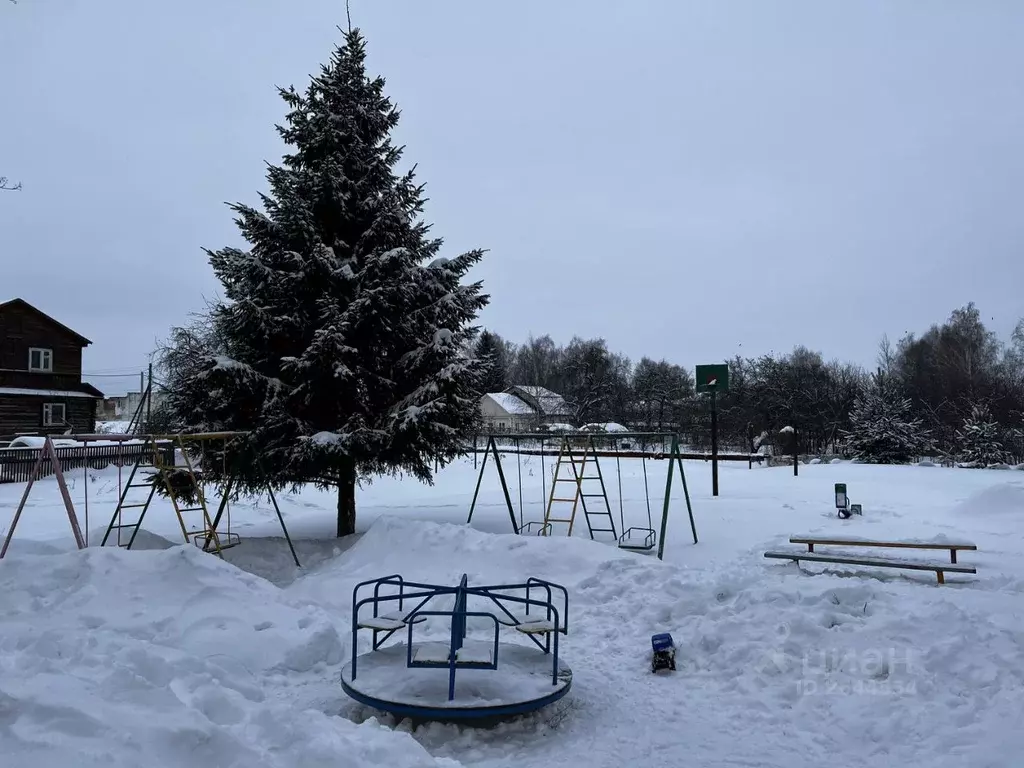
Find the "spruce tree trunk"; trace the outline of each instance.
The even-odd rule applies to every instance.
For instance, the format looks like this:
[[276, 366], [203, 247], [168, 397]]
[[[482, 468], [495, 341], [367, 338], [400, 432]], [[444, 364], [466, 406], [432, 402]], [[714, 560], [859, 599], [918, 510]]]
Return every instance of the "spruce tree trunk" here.
[[338, 477], [337, 536], [342, 537], [355, 533], [356, 508], [355, 503], [356, 477], [356, 467], [352, 460], [344, 459], [339, 467]]

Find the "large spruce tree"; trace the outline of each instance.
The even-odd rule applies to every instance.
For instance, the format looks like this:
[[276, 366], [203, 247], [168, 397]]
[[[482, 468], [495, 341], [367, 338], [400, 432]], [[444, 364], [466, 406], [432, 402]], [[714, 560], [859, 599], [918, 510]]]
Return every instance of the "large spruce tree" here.
[[[290, 110], [279, 132], [290, 149], [280, 165], [268, 168], [269, 194], [261, 195], [263, 210], [235, 203], [236, 222], [250, 248], [206, 251], [227, 299], [212, 307], [212, 342], [203, 356], [192, 354], [173, 390], [169, 403], [177, 426], [192, 430], [245, 430], [247, 437], [230, 445], [228, 463], [247, 489], [258, 487], [260, 466], [278, 488], [309, 482], [337, 488], [338, 536], [355, 531], [355, 488], [360, 477], [403, 471], [429, 483], [435, 461], [445, 464], [461, 453], [464, 438], [478, 418], [477, 394], [484, 365], [464, 351], [477, 329], [471, 325], [488, 300], [479, 284], [461, 281], [483, 254], [478, 249], [450, 259], [438, 258], [441, 240], [428, 237], [429, 226], [419, 220], [424, 199], [412, 171], [400, 175], [396, 169], [403, 151], [389, 139], [400, 113], [384, 94], [384, 80], [366, 75], [364, 37], [351, 30], [303, 94], [290, 87], [279, 91]], [[219, 463], [209, 462], [214, 475]]]

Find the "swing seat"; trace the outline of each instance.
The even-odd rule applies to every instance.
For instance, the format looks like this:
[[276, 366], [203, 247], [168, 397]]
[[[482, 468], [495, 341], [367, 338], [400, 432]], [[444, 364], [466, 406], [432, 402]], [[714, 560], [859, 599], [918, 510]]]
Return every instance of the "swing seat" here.
[[535, 535], [539, 536], [550, 535], [552, 527], [550, 523], [532, 521], [525, 524], [520, 527], [520, 535], [528, 535], [531, 531], [532, 527], [536, 526], [538, 529]]
[[219, 541], [221, 551], [237, 546], [241, 543], [239, 534], [227, 532], [218, 532], [216, 541], [209, 531], [201, 530], [190, 533], [193, 543], [205, 551], [216, 551], [216, 543]]
[[649, 551], [654, 549], [656, 545], [656, 533], [653, 529], [644, 527], [631, 527], [626, 529], [619, 539], [619, 548], [634, 551]]

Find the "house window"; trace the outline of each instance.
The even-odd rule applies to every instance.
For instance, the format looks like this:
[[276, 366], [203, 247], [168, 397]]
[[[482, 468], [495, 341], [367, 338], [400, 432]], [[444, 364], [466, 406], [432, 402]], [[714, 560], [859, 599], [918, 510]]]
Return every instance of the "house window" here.
[[62, 403], [45, 403], [43, 406], [43, 425], [48, 426], [63, 425], [65, 422], [65, 405]]
[[52, 372], [53, 362], [52, 350], [45, 348], [30, 348], [29, 353], [29, 371], [40, 372]]

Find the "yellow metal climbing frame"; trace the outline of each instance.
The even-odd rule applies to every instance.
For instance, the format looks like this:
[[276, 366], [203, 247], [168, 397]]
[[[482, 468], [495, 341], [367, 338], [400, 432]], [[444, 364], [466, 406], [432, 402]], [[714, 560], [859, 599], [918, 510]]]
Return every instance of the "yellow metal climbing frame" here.
[[[578, 508], [582, 510], [592, 539], [595, 533], [610, 533], [617, 536], [593, 437], [587, 438], [583, 445], [574, 448], [572, 438], [563, 436], [554, 472], [541, 535], [552, 535], [552, 523], [568, 524], [567, 535], [572, 535]], [[556, 517], [552, 515], [555, 504], [571, 505], [567, 517]], [[571, 498], [559, 489], [570, 483], [574, 486]], [[593, 518], [601, 519], [606, 518], [608, 527], [595, 527]], [[603, 500], [603, 510], [600, 503], [588, 508], [586, 499]], [[569, 466], [572, 476], [563, 475], [562, 466]], [[587, 484], [592, 488], [594, 492], [588, 492]]]
[[[158, 482], [163, 485], [174, 509], [185, 541], [191, 544], [193, 537], [204, 537], [203, 549], [223, 557], [221, 540], [210, 515], [203, 487], [196, 476], [195, 469], [182, 435], [164, 436], [145, 436], [146, 449], [140, 453], [125, 485], [101, 545], [105, 545], [112, 532], [117, 530], [117, 545], [131, 548], [154, 497]], [[184, 466], [169, 465], [163, 461], [163, 451], [167, 449], [167, 443], [183, 457]], [[202, 528], [190, 529], [185, 520], [185, 514], [195, 512], [202, 512]], [[131, 488], [147, 488], [148, 492], [144, 501], [130, 500]], [[123, 518], [125, 510], [140, 509], [137, 519], [125, 523]], [[192, 507], [184, 506], [178, 501], [181, 495], [194, 499], [197, 506]], [[155, 469], [155, 475], [148, 478], [138, 477], [139, 470]], [[130, 531], [127, 543], [122, 543], [121, 534], [122, 530]], [[184, 488], [177, 483], [182, 477], [185, 481]]]

